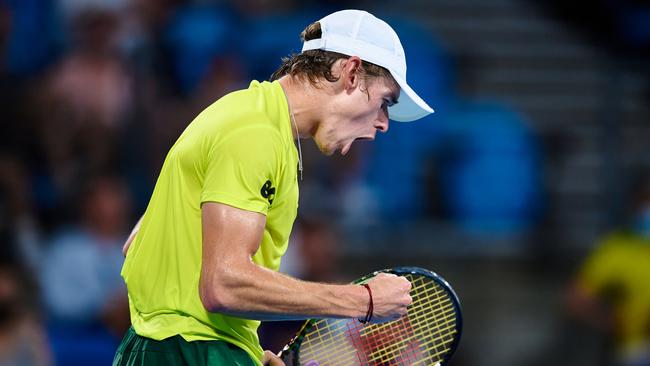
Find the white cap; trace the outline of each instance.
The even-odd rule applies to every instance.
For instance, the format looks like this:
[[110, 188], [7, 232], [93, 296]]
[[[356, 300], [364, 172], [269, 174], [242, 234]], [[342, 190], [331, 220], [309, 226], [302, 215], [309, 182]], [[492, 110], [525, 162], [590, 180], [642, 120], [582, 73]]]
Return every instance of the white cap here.
[[319, 20], [322, 32], [322, 37], [304, 42], [302, 51], [319, 49], [341, 53], [350, 56], [357, 56], [363, 60], [385, 68], [389, 71], [400, 87], [401, 91], [398, 103], [389, 108], [389, 119], [403, 122], [416, 120], [432, 113], [433, 109], [424, 102], [406, 82], [406, 63], [404, 50], [397, 34], [388, 24], [365, 11], [355, 10], [343, 10], [331, 14]]

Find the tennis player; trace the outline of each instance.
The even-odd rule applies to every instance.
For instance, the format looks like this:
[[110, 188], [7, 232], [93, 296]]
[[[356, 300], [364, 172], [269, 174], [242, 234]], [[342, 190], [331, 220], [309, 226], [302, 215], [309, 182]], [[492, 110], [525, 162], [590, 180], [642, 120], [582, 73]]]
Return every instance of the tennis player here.
[[148, 207], [124, 246], [126, 258], [122, 273], [128, 289], [132, 326], [117, 350], [113, 365], [284, 365], [280, 359], [260, 347], [257, 330], [261, 320], [301, 319], [318, 317], [349, 318], [377, 322], [392, 320], [404, 315], [411, 301], [409, 280], [391, 275], [380, 275], [371, 280], [368, 287], [356, 285], [333, 285], [300, 281], [277, 272], [297, 213], [299, 180], [302, 167], [300, 138], [312, 138], [324, 154], [347, 153], [356, 139], [375, 139], [375, 133], [388, 131], [389, 120], [411, 121], [432, 113], [431, 108], [407, 85], [405, 56], [398, 36], [388, 24], [364, 11], [347, 10], [334, 13], [307, 27], [302, 34], [303, 44], [302, 52], [285, 60], [270, 82], [252, 82], [248, 88], [226, 95], [200, 113], [180, 136], [167, 155]]

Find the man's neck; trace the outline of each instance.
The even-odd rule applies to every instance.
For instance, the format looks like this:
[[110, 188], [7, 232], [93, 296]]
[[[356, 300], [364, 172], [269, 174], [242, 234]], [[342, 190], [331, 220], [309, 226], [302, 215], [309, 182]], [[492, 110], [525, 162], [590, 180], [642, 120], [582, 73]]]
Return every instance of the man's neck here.
[[[281, 85], [287, 98], [289, 106], [289, 111], [293, 118], [301, 138], [312, 137], [319, 125], [321, 109], [314, 100], [323, 100], [320, 90], [313, 87], [308, 81], [304, 81], [298, 78], [287, 75], [278, 80]], [[298, 138], [297, 133], [292, 127], [294, 138]]]

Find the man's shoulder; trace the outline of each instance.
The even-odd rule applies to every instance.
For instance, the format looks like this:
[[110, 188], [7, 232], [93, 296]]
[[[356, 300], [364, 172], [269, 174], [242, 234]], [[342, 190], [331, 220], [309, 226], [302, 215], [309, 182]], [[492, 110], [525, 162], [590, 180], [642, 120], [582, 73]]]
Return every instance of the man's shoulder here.
[[215, 101], [209, 108], [218, 108], [226, 105], [230, 107], [234, 110], [246, 113], [265, 112], [269, 112], [268, 108], [268, 104], [275, 101], [279, 96], [281, 87], [277, 83], [267, 82], [260, 82], [253, 80], [247, 88], [231, 91]]
[[272, 110], [269, 106], [269, 99], [264, 87], [254, 87], [252, 82], [251, 87], [244, 89], [234, 91], [222, 97], [206, 108], [196, 119], [208, 122], [223, 130], [234, 130], [254, 128], [266, 129], [271, 128], [278, 129], [274, 122], [274, 114]]
[[176, 145], [174, 150], [178, 152], [190, 150], [194, 151], [198, 148], [205, 153], [223, 148], [235, 149], [232, 151], [264, 149], [268, 154], [277, 155], [286, 149], [290, 142], [290, 135], [283, 124], [282, 114], [278, 112], [279, 108], [276, 100], [279, 86], [266, 82], [254, 86], [253, 82], [249, 88], [232, 92], [221, 98], [205, 109], [197, 116], [183, 133]]

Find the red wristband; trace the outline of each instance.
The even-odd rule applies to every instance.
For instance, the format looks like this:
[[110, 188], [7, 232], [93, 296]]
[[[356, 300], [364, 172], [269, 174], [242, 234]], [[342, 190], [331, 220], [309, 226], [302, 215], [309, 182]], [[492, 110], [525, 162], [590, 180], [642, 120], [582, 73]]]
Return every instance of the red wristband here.
[[368, 292], [369, 296], [369, 303], [367, 312], [365, 317], [364, 320], [359, 320], [362, 324], [366, 324], [370, 322], [372, 318], [373, 314], [374, 308], [372, 293], [370, 286], [367, 284], [362, 284], [362, 286], [366, 288]]

